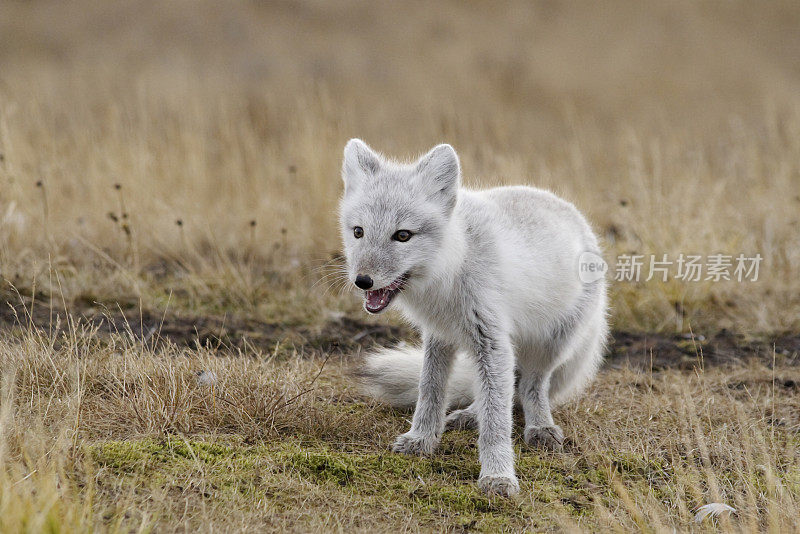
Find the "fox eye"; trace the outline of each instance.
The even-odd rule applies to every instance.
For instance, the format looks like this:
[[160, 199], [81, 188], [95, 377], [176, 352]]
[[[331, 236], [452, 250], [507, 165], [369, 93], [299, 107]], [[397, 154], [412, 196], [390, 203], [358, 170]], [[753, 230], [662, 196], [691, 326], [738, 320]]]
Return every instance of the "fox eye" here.
[[393, 239], [397, 241], [404, 242], [408, 241], [412, 236], [413, 235], [411, 231], [405, 230], [398, 230], [392, 237]]
[[354, 237], [358, 239], [362, 238], [364, 234], [364, 231], [362, 227], [358, 226], [356, 226], [353, 231], [354, 233]]

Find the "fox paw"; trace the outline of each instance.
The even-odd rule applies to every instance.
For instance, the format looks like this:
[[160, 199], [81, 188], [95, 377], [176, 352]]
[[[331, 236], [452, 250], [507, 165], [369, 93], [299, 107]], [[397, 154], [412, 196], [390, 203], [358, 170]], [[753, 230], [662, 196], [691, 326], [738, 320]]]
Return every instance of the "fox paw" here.
[[525, 429], [524, 434], [525, 442], [529, 445], [543, 449], [557, 451], [563, 450], [564, 436], [562, 429], [556, 425], [543, 427], [529, 427]]
[[435, 450], [440, 442], [436, 436], [425, 436], [408, 432], [397, 437], [392, 447], [393, 452], [410, 455], [425, 456], [431, 455]]
[[487, 495], [491, 496], [510, 497], [516, 495], [519, 491], [519, 484], [516, 477], [513, 474], [509, 476], [481, 475], [478, 481], [478, 486], [481, 491]]
[[454, 430], [473, 429], [478, 427], [477, 413], [468, 409], [460, 409], [452, 412], [446, 417], [445, 424], [447, 430]]

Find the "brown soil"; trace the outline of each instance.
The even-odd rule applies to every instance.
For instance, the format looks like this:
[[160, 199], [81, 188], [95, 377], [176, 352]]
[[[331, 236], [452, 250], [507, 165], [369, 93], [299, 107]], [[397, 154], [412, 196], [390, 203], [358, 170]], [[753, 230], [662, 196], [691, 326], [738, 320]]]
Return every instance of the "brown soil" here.
[[[379, 345], [387, 345], [416, 338], [409, 327], [371, 323], [352, 317], [332, 319], [319, 326], [296, 326], [230, 317], [194, 316], [138, 310], [134, 306], [99, 309], [95, 306], [87, 307], [71, 317], [73, 323], [96, 328], [99, 338], [113, 334], [127, 335], [155, 344], [167, 342], [190, 347], [203, 347], [231, 351], [254, 349], [267, 353], [277, 350], [296, 350], [302, 355], [311, 356], [323, 353], [350, 354]], [[700, 335], [647, 333], [615, 331], [609, 344], [606, 365], [615, 368], [628, 366], [653, 371], [669, 368], [688, 369], [712, 365], [744, 363], [755, 358], [768, 364], [800, 365], [800, 334], [780, 334], [749, 337], [724, 330], [708, 338]], [[63, 309], [50, 309], [42, 298], [31, 313], [20, 305], [4, 302], [0, 309], [0, 329], [7, 331], [32, 324], [47, 331], [66, 331], [69, 323]]]
[[101, 338], [116, 334], [131, 336], [138, 340], [155, 345], [166, 342], [194, 348], [203, 347], [232, 351], [254, 349], [265, 353], [295, 349], [304, 356], [332, 352], [342, 354], [355, 352], [378, 345], [387, 345], [411, 338], [413, 334], [410, 328], [381, 324], [375, 324], [348, 317], [332, 319], [318, 326], [301, 325], [297, 326], [227, 316], [168, 314], [139, 309], [129, 304], [122, 306], [86, 306], [78, 311], [71, 310], [70, 322], [63, 308], [49, 307], [43, 297], [32, 309], [7, 301], [0, 306], [0, 330], [20, 329], [32, 325], [49, 332], [55, 331], [56, 337], [74, 324], [96, 329], [97, 336]]
[[613, 333], [606, 364], [613, 367], [622, 367], [627, 365], [638, 368], [658, 370], [667, 368], [690, 369], [704, 366], [743, 363], [755, 358], [770, 365], [774, 363], [782, 365], [800, 365], [800, 334], [791, 334], [787, 333], [750, 337], [723, 330], [708, 338], [701, 335], [679, 334], [658, 334], [617, 331]]

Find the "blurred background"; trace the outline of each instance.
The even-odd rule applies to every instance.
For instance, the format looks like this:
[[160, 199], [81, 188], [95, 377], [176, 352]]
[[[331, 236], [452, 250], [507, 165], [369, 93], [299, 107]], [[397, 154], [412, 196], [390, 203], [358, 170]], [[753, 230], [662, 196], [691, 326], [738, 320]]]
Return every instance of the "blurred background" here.
[[344, 294], [332, 273], [340, 244], [336, 219], [341, 151], [348, 138], [358, 136], [386, 154], [409, 159], [442, 141], [453, 144], [461, 156], [466, 185], [525, 183], [549, 188], [579, 205], [602, 236], [610, 263], [619, 254], [762, 254], [759, 282], [649, 282], [613, 284], [613, 319], [618, 328], [676, 331], [692, 328], [776, 331], [800, 328], [800, 6], [797, 2], [460, 2], [184, 1], [6, 1], [0, 3], [0, 271], [8, 284], [25, 293], [32, 287], [72, 304], [133, 298], [146, 307], [160, 308], [169, 297], [179, 309], [243, 314], [274, 320], [314, 322], [327, 309], [357, 313], [358, 301]]

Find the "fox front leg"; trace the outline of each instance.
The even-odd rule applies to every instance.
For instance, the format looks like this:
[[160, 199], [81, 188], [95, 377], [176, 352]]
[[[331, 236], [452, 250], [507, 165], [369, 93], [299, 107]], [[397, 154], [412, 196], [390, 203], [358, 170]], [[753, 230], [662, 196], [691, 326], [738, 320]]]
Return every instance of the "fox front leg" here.
[[431, 455], [437, 447], [443, 431], [446, 408], [446, 387], [450, 370], [455, 353], [455, 348], [438, 340], [429, 335], [424, 335], [423, 343], [424, 347], [424, 355], [423, 366], [420, 378], [418, 397], [410, 431], [399, 436], [393, 444], [392, 451], [400, 453], [418, 455]]
[[475, 312], [476, 321], [473, 331], [474, 349], [478, 373], [478, 387], [476, 405], [479, 432], [478, 445], [481, 468], [478, 485], [485, 494], [509, 497], [519, 492], [519, 484], [515, 473], [512, 437], [512, 419], [514, 384], [514, 356], [510, 336], [500, 328], [482, 319], [483, 315]]

